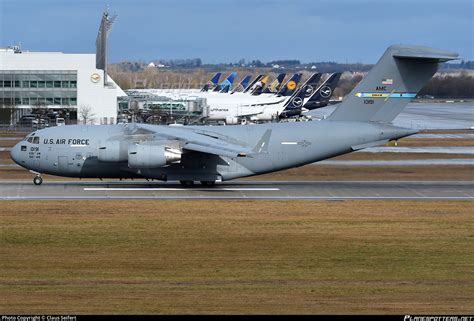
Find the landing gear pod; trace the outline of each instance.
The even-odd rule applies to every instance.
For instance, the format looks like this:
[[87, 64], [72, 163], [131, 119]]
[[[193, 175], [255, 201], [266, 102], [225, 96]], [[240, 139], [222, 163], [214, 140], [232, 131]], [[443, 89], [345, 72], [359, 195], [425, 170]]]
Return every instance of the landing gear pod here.
[[182, 186], [186, 187], [190, 187], [194, 186], [194, 181], [190, 180], [181, 180], [179, 181]]
[[217, 181], [200, 181], [201, 185], [206, 186], [215, 186], [216, 182]]

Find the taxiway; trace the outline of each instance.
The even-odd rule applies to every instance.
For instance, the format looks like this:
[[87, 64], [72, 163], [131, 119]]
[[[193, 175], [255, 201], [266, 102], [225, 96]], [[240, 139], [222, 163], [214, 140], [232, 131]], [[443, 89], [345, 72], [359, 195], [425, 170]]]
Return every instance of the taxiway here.
[[120, 181], [46, 181], [40, 186], [35, 186], [31, 181], [0, 181], [0, 200], [22, 200], [26, 199], [37, 200], [60, 199], [211, 199], [243, 199], [288, 200], [297, 199], [320, 200], [373, 199], [455, 200], [474, 200], [474, 182], [442, 181], [426, 181], [422, 182], [410, 181], [306, 181], [235, 181], [218, 183], [215, 187], [204, 187], [198, 184], [191, 188], [185, 188], [176, 183], [170, 182]]

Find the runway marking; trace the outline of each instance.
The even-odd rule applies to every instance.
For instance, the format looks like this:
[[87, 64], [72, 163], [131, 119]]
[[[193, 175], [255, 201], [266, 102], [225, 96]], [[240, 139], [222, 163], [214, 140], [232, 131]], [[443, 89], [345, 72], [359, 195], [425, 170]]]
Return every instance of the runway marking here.
[[183, 198], [182, 196], [144, 196], [141, 195], [137, 196], [34, 196], [0, 197], [0, 199], [7, 200], [71, 200], [76, 199], [80, 200], [95, 199], [152, 199], [175, 200], [173, 199], [181, 200], [185, 199], [208, 200], [218, 199], [227, 200], [235, 199], [260, 200], [474, 200], [474, 197], [428, 197], [430, 196], [422, 197], [382, 197], [384, 196], [378, 197], [337, 196], [299, 197], [300, 196], [293, 197], [265, 196], [261, 197], [253, 196], [242, 197], [222, 196], [187, 196]]
[[181, 188], [83, 188], [84, 191], [182, 191], [187, 189]]
[[205, 190], [208, 191], [223, 191], [221, 190], [228, 191], [279, 191], [279, 188], [204, 188], [206, 189], [200, 188], [84, 188], [83, 191], [194, 191], [192, 190], [199, 191]]
[[223, 188], [219, 190], [236, 191], [278, 191], [281, 189], [279, 188]]

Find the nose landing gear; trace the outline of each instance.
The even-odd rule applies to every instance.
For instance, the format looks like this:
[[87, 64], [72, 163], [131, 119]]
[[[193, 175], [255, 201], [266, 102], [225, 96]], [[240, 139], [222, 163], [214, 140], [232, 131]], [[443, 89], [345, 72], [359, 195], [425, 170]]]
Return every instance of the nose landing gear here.
[[41, 175], [36, 175], [33, 180], [33, 183], [36, 185], [41, 185], [43, 181], [43, 179]]

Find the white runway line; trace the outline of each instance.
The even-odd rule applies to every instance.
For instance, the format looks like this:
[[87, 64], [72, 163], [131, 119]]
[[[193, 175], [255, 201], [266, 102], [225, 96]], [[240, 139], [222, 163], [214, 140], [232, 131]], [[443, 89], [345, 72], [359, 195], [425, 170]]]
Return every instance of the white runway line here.
[[277, 188], [223, 188], [219, 190], [234, 191], [278, 191], [281, 189]]
[[183, 191], [187, 189], [181, 188], [83, 188], [84, 191]]
[[[198, 191], [202, 191], [204, 188], [195, 188], [84, 188], [83, 191], [191, 191], [195, 190]], [[210, 191], [223, 191], [221, 190], [228, 191], [279, 191], [279, 188], [206, 188], [203, 190]]]
[[357, 196], [292, 196], [273, 197], [271, 196], [255, 197], [250, 196], [250, 197], [214, 196], [209, 197], [205, 196], [187, 196], [183, 198], [182, 196], [174, 196], [166, 197], [137, 195], [139, 196], [57, 196], [14, 196], [0, 197], [3, 200], [75, 200], [106, 199], [153, 199], [172, 200], [176, 199], [179, 200], [188, 199], [207, 200], [220, 199], [224, 200], [237, 199], [270, 200], [474, 200], [473, 196], [465, 197], [434, 197], [430, 196], [420, 197], [407, 197], [401, 196], [387, 197], [381, 196], [379, 197], [375, 196], [373, 197], [369, 196], [365, 197]]

